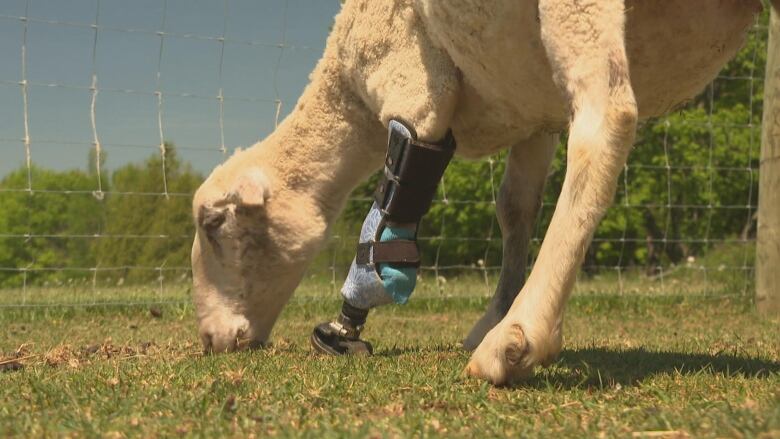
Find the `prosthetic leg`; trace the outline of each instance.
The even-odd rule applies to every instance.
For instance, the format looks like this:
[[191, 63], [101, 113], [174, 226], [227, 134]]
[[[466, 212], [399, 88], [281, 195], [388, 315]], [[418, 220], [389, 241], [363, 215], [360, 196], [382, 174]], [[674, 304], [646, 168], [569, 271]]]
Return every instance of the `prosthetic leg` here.
[[420, 220], [429, 209], [438, 184], [455, 151], [455, 141], [450, 131], [442, 140], [435, 143], [419, 142], [413, 129], [400, 121], [390, 120], [388, 147], [385, 163], [384, 174], [374, 195], [374, 203], [363, 223], [356, 255], [351, 265], [348, 276], [342, 288], [343, 303], [341, 313], [335, 321], [322, 323], [315, 328], [311, 338], [312, 347], [319, 352], [332, 355], [357, 354], [372, 354], [372, 345], [360, 339], [360, 334], [366, 321], [367, 314], [371, 308], [391, 303], [405, 304], [415, 287], [420, 258], [416, 240], [417, 230]]

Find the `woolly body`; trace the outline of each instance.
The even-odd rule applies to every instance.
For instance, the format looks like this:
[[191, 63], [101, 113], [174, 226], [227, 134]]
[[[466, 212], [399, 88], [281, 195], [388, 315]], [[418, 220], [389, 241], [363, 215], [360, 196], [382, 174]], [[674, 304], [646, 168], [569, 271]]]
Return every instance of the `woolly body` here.
[[[466, 348], [476, 348], [466, 372], [500, 385], [528, 374], [535, 365], [548, 363], [560, 351], [562, 314], [580, 262], [597, 224], [612, 199], [618, 175], [630, 150], [637, 120], [667, 112], [699, 93], [738, 49], [761, 6], [759, 0], [527, 0], [348, 0], [336, 20], [324, 53], [295, 109], [266, 140], [234, 155], [212, 173], [193, 199], [198, 232], [193, 247], [194, 296], [202, 341], [207, 350], [226, 351], [266, 342], [274, 323], [319, 248], [352, 189], [381, 166], [386, 147], [386, 125], [394, 116], [412, 124], [421, 140], [439, 140], [451, 127], [458, 142], [457, 154], [475, 159], [510, 147], [505, 177], [499, 195], [497, 212], [504, 240], [503, 266], [494, 302], [466, 339]], [[530, 233], [556, 143], [556, 133], [569, 129], [567, 174], [558, 204], [532, 273], [524, 284], [524, 270]]]

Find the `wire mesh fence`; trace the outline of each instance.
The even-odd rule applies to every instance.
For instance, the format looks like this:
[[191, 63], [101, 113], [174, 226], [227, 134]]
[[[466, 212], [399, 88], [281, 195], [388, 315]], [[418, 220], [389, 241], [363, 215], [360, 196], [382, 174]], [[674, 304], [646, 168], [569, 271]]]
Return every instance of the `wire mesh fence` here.
[[[0, 69], [0, 112], [8, 116], [0, 124], [0, 307], [144, 303], [187, 300], [191, 280], [188, 259], [192, 236], [190, 207], [191, 195], [210, 168], [229, 156], [236, 146], [249, 145], [268, 134], [292, 108], [322, 50], [332, 18], [341, 4], [318, 0], [189, 2], [182, 0], [159, 0], [131, 3], [114, 0], [83, 0], [67, 7], [45, 0], [21, 0], [0, 4], [0, 55], [5, 62]], [[636, 146], [622, 175], [615, 200], [589, 250], [575, 291], [656, 294], [748, 294], [752, 289], [763, 66], [766, 55], [766, 16], [760, 16], [740, 54], [699, 97], [665, 117], [647, 122], [639, 129]], [[492, 295], [501, 265], [501, 234], [494, 212], [503, 169], [503, 154], [475, 162], [456, 161], [449, 169], [430, 213], [424, 219], [420, 236], [424, 260], [417, 296]], [[305, 298], [336, 294], [353, 254], [362, 215], [370, 206], [370, 182], [354, 192], [330, 242], [313, 263], [300, 289]], [[553, 211], [563, 175], [566, 149], [559, 148], [534, 234], [529, 268]]]

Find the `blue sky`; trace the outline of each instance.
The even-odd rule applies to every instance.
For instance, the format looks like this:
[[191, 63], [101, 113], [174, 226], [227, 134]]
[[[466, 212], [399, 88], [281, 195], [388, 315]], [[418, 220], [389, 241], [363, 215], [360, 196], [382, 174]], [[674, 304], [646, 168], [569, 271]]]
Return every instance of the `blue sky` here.
[[[283, 102], [283, 117], [294, 105], [322, 51], [327, 33], [339, 8], [339, 0], [227, 0], [204, 0], [1, 0], [0, 5], [0, 176], [24, 163], [24, 110], [21, 87], [24, 23], [19, 17], [28, 16], [26, 46], [27, 50], [28, 110], [32, 160], [38, 165], [56, 169], [85, 168], [92, 139], [90, 87], [93, 69], [97, 74], [96, 128], [110, 169], [142, 159], [156, 152], [159, 144], [158, 113], [156, 95], [160, 38], [157, 31], [165, 32], [160, 70], [160, 87], [163, 97], [162, 122], [165, 139], [175, 142], [183, 157], [204, 173], [221, 161], [218, 93], [221, 85], [224, 95], [224, 136], [227, 149], [250, 145], [273, 130], [277, 98]], [[97, 44], [92, 23], [98, 21]], [[224, 54], [219, 38], [225, 33]]]

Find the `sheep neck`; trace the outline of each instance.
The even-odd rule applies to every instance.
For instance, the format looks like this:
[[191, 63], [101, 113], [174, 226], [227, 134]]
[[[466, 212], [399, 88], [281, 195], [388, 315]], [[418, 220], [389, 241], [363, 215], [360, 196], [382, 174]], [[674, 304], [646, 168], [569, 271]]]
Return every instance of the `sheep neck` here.
[[268, 139], [262, 143], [263, 161], [272, 164], [282, 191], [312, 197], [326, 216], [330, 219], [338, 213], [352, 189], [382, 165], [384, 154], [384, 130], [379, 122], [352, 91], [339, 72], [328, 59], [323, 59], [313, 74], [311, 83], [304, 91], [295, 108]]

